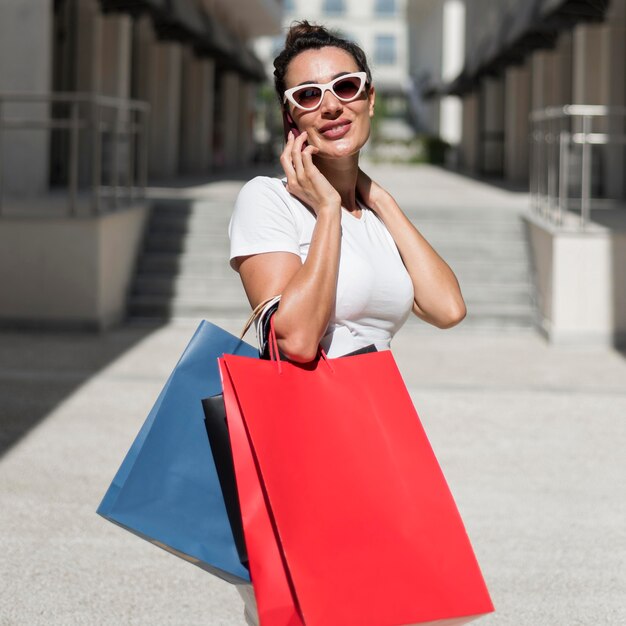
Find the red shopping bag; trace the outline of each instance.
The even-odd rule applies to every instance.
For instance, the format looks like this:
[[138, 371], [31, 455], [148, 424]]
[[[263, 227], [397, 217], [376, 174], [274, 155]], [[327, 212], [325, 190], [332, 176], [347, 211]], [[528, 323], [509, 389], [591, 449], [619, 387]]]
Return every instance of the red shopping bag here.
[[251, 579], [254, 587], [260, 623], [264, 626], [304, 626], [297, 608], [275, 530], [266, 502], [266, 495], [259, 479], [256, 462], [248, 438], [230, 378], [224, 375], [223, 365], [220, 361], [224, 400], [235, 471]]
[[[225, 355], [220, 362], [238, 484], [243, 510], [249, 483], [259, 482], [263, 487], [265, 510], [283, 566], [281, 573], [274, 553], [271, 567], [255, 562], [254, 545], [260, 539], [242, 511], [254, 587], [259, 606], [285, 598], [285, 579], [306, 626], [387, 626], [407, 624], [461, 625], [494, 609], [455, 504], [390, 351], [386, 351], [301, 365]], [[250, 459], [244, 474], [239, 457], [252, 452], [257, 476], [252, 476]], [[260, 614], [262, 626], [281, 626], [290, 622], [265, 618]]]

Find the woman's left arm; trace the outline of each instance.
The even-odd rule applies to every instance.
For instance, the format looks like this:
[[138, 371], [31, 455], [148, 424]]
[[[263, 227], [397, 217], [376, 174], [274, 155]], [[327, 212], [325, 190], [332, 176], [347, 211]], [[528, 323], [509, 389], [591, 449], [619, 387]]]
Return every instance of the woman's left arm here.
[[440, 328], [450, 328], [463, 320], [466, 313], [465, 303], [455, 274], [410, 221], [390, 194], [359, 169], [357, 184], [357, 190], [364, 203], [376, 212], [387, 228], [395, 242], [412, 281], [414, 290], [414, 299], [413, 312], [423, 320]]

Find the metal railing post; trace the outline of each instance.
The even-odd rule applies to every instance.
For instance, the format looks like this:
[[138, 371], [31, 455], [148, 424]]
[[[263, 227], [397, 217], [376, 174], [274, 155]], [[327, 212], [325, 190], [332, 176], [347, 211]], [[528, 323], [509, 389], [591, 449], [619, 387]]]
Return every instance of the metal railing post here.
[[529, 146], [529, 161], [528, 165], [529, 175], [529, 188], [531, 209], [536, 213], [537, 208], [536, 203], [536, 189], [535, 191], [536, 183], [536, 129], [535, 131], [536, 123], [535, 118], [532, 114], [530, 117], [530, 131], [528, 136]]
[[100, 210], [101, 165], [101, 110], [99, 104], [95, 98], [92, 102], [93, 130], [92, 155], [92, 212], [97, 215]]
[[3, 114], [3, 102], [0, 97], [0, 216], [2, 215], [3, 209], [4, 176], [4, 170], [3, 163], [4, 159], [3, 140], [3, 127], [4, 123]]
[[555, 202], [557, 195], [556, 189], [557, 185], [557, 177], [556, 173], [557, 165], [556, 135], [555, 128], [556, 123], [554, 119], [549, 119], [547, 122], [549, 130], [547, 147], [548, 155], [548, 172], [547, 189], [548, 195], [547, 206], [549, 219], [554, 222], [556, 221], [556, 211]]
[[146, 193], [148, 176], [148, 152], [149, 130], [149, 126], [150, 122], [149, 117], [149, 110], [144, 110], [143, 115], [143, 122], [141, 126], [143, 132], [141, 141], [140, 170], [139, 176], [141, 189], [142, 189], [142, 197], [145, 197]]
[[543, 217], [547, 217], [546, 204], [546, 193], [547, 189], [546, 178], [546, 161], [547, 163], [546, 154], [546, 139], [545, 120], [541, 120], [541, 132], [539, 136], [539, 159], [537, 159], [539, 168], [539, 205], [541, 209], [541, 214]]
[[561, 130], [559, 137], [559, 194], [557, 214], [557, 224], [561, 225], [563, 221], [563, 216], [567, 210], [568, 206], [569, 180], [569, 161], [570, 135], [569, 131]]
[[120, 111], [119, 107], [116, 107], [113, 112], [114, 117], [112, 133], [113, 134], [112, 151], [112, 170], [110, 180], [113, 197], [113, 208], [118, 209], [119, 202], [119, 192], [118, 188], [119, 184], [119, 147], [120, 125]]
[[582, 144], [581, 185], [581, 213], [580, 224], [582, 229], [585, 229], [590, 218], [591, 179], [591, 145], [587, 138], [590, 131], [590, 126], [591, 118], [587, 115], [583, 115], [583, 122]]
[[69, 193], [70, 215], [77, 216], [77, 201], [79, 150], [79, 103], [75, 101], [71, 103], [70, 149], [69, 162]]
[[136, 153], [135, 146], [135, 133], [137, 112], [135, 110], [129, 109], [128, 114], [128, 123], [126, 136], [127, 138], [128, 160], [128, 168], [127, 175], [128, 189], [127, 200], [130, 204], [134, 199], [134, 190], [135, 162]]

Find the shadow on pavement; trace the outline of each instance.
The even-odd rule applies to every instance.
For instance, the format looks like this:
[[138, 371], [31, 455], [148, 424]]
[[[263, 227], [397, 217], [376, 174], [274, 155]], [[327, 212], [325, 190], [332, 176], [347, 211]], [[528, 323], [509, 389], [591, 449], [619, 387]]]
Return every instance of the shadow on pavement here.
[[131, 348], [160, 327], [156, 324], [149, 327], [139, 327], [123, 326], [104, 333], [70, 332], [0, 331], [0, 458], [58, 406], [81, 386]]

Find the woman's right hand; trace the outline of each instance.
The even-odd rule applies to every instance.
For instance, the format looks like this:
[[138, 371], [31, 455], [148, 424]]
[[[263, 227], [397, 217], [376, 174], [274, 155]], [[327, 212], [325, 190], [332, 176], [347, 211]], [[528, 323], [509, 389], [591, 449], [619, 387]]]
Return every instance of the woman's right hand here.
[[312, 157], [319, 151], [315, 146], [309, 145], [303, 148], [307, 135], [306, 131], [302, 132], [298, 137], [294, 137], [294, 133], [289, 131], [287, 142], [280, 158], [280, 162], [287, 178], [287, 191], [307, 205], [318, 215], [323, 212], [341, 211], [341, 199], [339, 194], [314, 164]]

